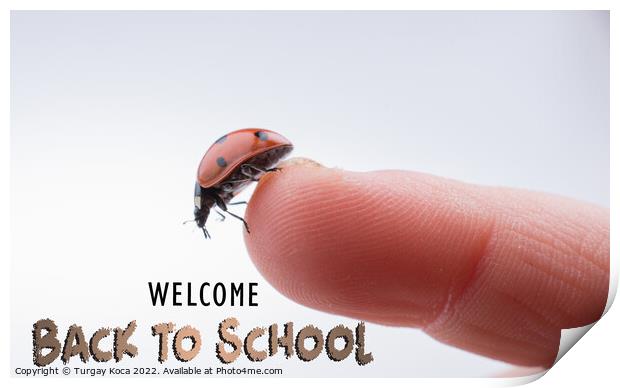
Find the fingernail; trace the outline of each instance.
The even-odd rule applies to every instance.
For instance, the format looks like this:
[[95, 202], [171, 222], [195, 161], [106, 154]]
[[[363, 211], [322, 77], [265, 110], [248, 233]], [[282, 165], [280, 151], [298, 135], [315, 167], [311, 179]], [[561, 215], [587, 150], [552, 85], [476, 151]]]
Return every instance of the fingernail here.
[[300, 165], [304, 165], [316, 167], [324, 167], [324, 166], [317, 162], [311, 159], [300, 157], [296, 157], [285, 160], [278, 165], [278, 167], [284, 168], [292, 166]]

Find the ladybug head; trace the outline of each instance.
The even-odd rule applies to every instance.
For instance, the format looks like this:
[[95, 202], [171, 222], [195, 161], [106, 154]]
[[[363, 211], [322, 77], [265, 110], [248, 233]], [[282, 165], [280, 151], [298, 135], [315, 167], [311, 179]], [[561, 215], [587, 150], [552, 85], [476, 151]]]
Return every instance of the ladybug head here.
[[210, 209], [206, 208], [202, 209], [198, 207], [195, 207], [194, 212], [194, 220], [199, 228], [204, 228], [206, 223], [206, 221], [210, 213]]
[[209, 208], [199, 209], [201, 208], [195, 207], [194, 212], [194, 221], [195, 221], [198, 228], [202, 229], [204, 235], [206, 239], [210, 238], [210, 236], [205, 226], [207, 218], [208, 218], [210, 212]]
[[206, 222], [210, 212], [209, 208], [202, 209], [198, 207], [195, 207], [194, 212], [194, 218], [183, 222], [183, 224], [190, 222], [196, 222], [198, 228], [202, 229], [205, 238], [211, 238], [205, 226]]
[[212, 204], [208, 202], [208, 197], [205, 192], [200, 185], [196, 182], [195, 186], [194, 201], [195, 208], [194, 209], [194, 220], [197, 226], [202, 229], [205, 238], [211, 238], [205, 226], [207, 220], [210, 213], [210, 208]]

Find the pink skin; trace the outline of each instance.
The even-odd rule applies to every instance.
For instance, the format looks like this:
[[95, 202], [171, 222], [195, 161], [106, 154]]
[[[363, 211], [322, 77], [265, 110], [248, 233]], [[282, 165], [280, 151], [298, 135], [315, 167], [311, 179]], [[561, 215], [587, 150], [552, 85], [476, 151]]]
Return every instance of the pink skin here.
[[319, 310], [382, 324], [419, 328], [440, 341], [476, 353], [522, 366], [549, 368], [556, 358], [561, 329], [586, 325], [600, 319], [607, 299], [609, 279], [609, 213], [607, 209], [557, 196], [520, 190], [479, 186], [409, 171], [352, 172], [322, 167], [310, 161], [294, 161], [284, 165], [282, 170], [262, 177], [245, 214], [252, 231], [245, 238], [249, 254], [262, 275], [280, 292], [294, 301]]

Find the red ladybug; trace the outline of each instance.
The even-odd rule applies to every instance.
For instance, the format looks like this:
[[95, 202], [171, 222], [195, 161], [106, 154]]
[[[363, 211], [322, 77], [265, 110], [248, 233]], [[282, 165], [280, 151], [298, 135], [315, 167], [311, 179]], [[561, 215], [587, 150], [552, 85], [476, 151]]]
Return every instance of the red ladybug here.
[[[270, 130], [250, 128], [233, 131], [219, 138], [207, 151], [201, 161], [198, 170], [194, 196], [194, 220], [199, 228], [203, 231], [205, 238], [211, 238], [205, 227], [211, 208], [215, 206], [234, 217], [240, 219], [249, 233], [248, 225], [244, 219], [228, 211], [227, 205], [240, 204], [245, 202], [230, 202], [230, 200], [252, 182], [257, 180], [267, 172], [276, 171], [275, 165], [293, 150], [293, 144], [283, 136]], [[216, 210], [223, 220], [225, 215]]]

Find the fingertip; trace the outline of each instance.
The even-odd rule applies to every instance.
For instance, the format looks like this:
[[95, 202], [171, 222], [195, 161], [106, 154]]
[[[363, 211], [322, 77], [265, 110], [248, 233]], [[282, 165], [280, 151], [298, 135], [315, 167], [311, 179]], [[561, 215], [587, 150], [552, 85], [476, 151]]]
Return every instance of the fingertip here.
[[474, 233], [447, 247], [432, 232], [434, 228], [449, 228], [456, 234], [472, 224], [470, 217], [446, 213], [438, 206], [428, 203], [431, 177], [400, 171], [390, 171], [362, 173], [324, 167], [308, 159], [295, 159], [281, 166], [282, 170], [262, 177], [247, 208], [246, 217], [253, 231], [245, 237], [249, 254], [259, 271], [280, 292], [299, 303], [322, 310], [391, 325], [423, 326], [434, 319], [443, 307], [458, 278], [467, 276], [473, 265], [471, 260], [458, 260], [459, 255], [469, 255], [480, 243]]

